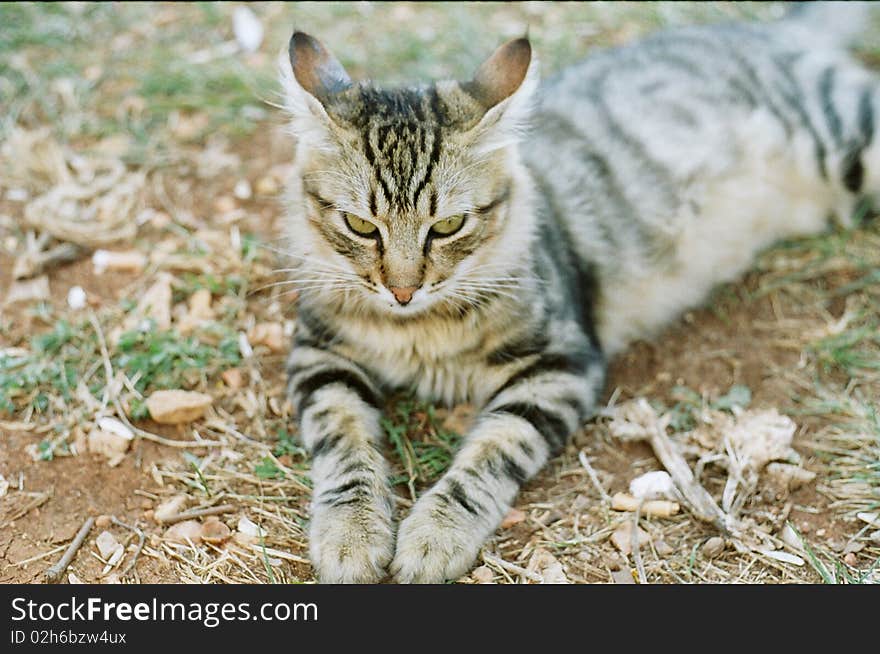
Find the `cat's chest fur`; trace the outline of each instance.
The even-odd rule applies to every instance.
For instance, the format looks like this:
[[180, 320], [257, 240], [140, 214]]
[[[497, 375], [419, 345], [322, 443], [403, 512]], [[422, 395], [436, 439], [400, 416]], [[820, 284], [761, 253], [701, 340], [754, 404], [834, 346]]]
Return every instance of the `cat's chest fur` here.
[[332, 350], [362, 366], [387, 388], [412, 390], [422, 399], [440, 402], [449, 405], [466, 401], [480, 404], [503, 382], [509, 373], [504, 366], [487, 365], [486, 356], [504, 340], [505, 334], [492, 326], [498, 323], [484, 316], [475, 315], [461, 319], [429, 319], [396, 323], [363, 319], [348, 319], [339, 327], [338, 340], [331, 346]]

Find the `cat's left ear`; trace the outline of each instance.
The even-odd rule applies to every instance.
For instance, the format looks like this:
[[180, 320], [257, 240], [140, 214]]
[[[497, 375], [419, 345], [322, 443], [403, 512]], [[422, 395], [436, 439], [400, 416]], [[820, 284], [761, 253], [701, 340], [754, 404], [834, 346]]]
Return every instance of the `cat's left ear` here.
[[285, 94], [285, 106], [291, 116], [293, 131], [300, 138], [320, 138], [326, 135], [331, 120], [327, 112], [327, 107], [334, 95], [347, 89], [352, 85], [351, 79], [340, 63], [319, 40], [303, 32], [295, 31], [291, 37], [287, 53], [282, 54], [280, 63], [281, 80]]
[[504, 147], [517, 141], [531, 113], [533, 99], [539, 82], [538, 63], [528, 38], [522, 37], [503, 44], [478, 68], [472, 80], [462, 84], [461, 88], [478, 102], [486, 111], [475, 128], [481, 150], [489, 151]]

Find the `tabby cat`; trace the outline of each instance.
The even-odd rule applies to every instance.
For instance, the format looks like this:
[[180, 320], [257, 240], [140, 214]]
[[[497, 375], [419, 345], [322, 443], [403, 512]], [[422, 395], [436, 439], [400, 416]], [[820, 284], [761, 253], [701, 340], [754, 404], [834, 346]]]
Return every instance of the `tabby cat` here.
[[[847, 225], [857, 204], [880, 194], [880, 144], [874, 121], [880, 107], [880, 82], [842, 50], [864, 18], [865, 7], [820, 5], [770, 23], [699, 26], [658, 33], [634, 45], [602, 50], [539, 86], [537, 60], [526, 37], [505, 43], [467, 80], [390, 89], [352, 80], [318, 39], [294, 32], [282, 62], [282, 79], [296, 147], [288, 198], [292, 283], [299, 287], [298, 324], [288, 365], [290, 394], [300, 422], [300, 437], [314, 460], [309, 553], [322, 582], [444, 582], [465, 574], [525, 484], [594, 412], [603, 389], [606, 358], [704, 299], [711, 288], [744, 272], [756, 252], [779, 239], [822, 231], [832, 214]], [[482, 409], [449, 469], [396, 527], [379, 422], [384, 394], [406, 388], [435, 403], [472, 402]]]

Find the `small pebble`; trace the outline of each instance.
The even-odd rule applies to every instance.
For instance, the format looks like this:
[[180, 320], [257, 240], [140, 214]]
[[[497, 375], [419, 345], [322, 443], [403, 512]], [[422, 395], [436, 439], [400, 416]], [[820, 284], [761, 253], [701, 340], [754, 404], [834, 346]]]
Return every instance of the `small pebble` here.
[[246, 200], [252, 198], [252, 189], [250, 183], [245, 178], [237, 182], [234, 188], [233, 193], [235, 197], [241, 200]]
[[852, 552], [850, 552], [845, 555], [843, 559], [845, 564], [852, 567], [855, 567], [857, 563], [857, 556]]
[[247, 516], [242, 516], [237, 523], [237, 531], [245, 535], [258, 539], [266, 535], [266, 531], [253, 522]]
[[6, 198], [10, 201], [15, 202], [24, 202], [28, 200], [30, 196], [28, 191], [26, 189], [18, 188], [12, 188], [7, 190], [6, 194]]
[[158, 229], [162, 229], [170, 224], [171, 220], [170, 216], [166, 212], [156, 211], [152, 216], [149, 222], [153, 228]]
[[707, 540], [701, 548], [702, 554], [707, 558], [713, 558], [721, 554], [725, 548], [725, 543], [723, 538], [715, 536]]
[[635, 497], [639, 499], [649, 500], [656, 499], [675, 499], [675, 487], [671, 477], [666, 471], [652, 471], [643, 474], [631, 481], [629, 487], [630, 493]]
[[243, 50], [247, 52], [256, 52], [263, 40], [264, 30], [262, 23], [250, 8], [244, 6], [240, 6], [235, 8], [233, 15], [233, 30], [236, 40]]
[[506, 529], [512, 526], [522, 522], [526, 519], [526, 514], [522, 511], [513, 507], [502, 521], [500, 526], [502, 529]]
[[615, 584], [626, 584], [624, 585], [637, 584], [630, 569], [620, 569], [622, 570], [611, 571], [611, 575], [612, 579]]
[[844, 554], [857, 553], [864, 549], [866, 545], [864, 542], [850, 541], [852, 542], [847, 543], [843, 551]]
[[255, 189], [257, 194], [262, 195], [275, 195], [279, 190], [279, 182], [272, 176], [266, 176], [259, 179], [256, 183]]
[[86, 306], [87, 296], [84, 290], [79, 286], [74, 286], [69, 289], [67, 296], [67, 303], [70, 308], [74, 310], [78, 310], [83, 308]]
[[234, 198], [230, 196], [221, 196], [216, 199], [213, 206], [218, 213], [227, 213], [236, 209], [236, 203]]
[[247, 335], [243, 332], [239, 332], [238, 339], [239, 350], [242, 358], [246, 359], [253, 356], [253, 350], [251, 344], [249, 343]]
[[107, 531], [102, 531], [96, 539], [96, 544], [101, 556], [104, 560], [108, 560], [121, 546], [113, 535], [113, 534]]
[[160, 522], [170, 519], [180, 513], [188, 498], [184, 495], [178, 495], [160, 504], [160, 506], [154, 512], [155, 519]]
[[[611, 542], [619, 550], [625, 554], [630, 554], [632, 551], [632, 531], [633, 525], [631, 521], [625, 521], [611, 536]], [[637, 529], [637, 543], [640, 547], [644, 544], [650, 542], [650, 535], [639, 527]]]
[[232, 534], [231, 530], [223, 523], [218, 519], [213, 520], [208, 520], [203, 524], [201, 532], [201, 539], [205, 542], [213, 544], [219, 544], [229, 539]]
[[177, 523], [168, 528], [163, 536], [164, 539], [175, 542], [185, 543], [189, 541], [196, 543], [201, 542], [202, 536], [202, 525], [196, 520], [187, 520]]
[[664, 540], [657, 540], [654, 545], [658, 555], [663, 556], [667, 556], [673, 553], [674, 549]]
[[243, 376], [241, 370], [237, 368], [231, 368], [224, 371], [221, 375], [221, 377], [225, 384], [232, 389], [240, 389], [243, 385]]
[[153, 420], [162, 424], [177, 424], [191, 422], [202, 417], [213, 401], [211, 396], [198, 392], [176, 389], [155, 391], [146, 399], [146, 405]]
[[257, 324], [248, 332], [248, 340], [251, 345], [264, 345], [274, 352], [279, 352], [285, 350], [287, 343], [283, 331], [283, 324], [275, 322], [266, 322]]
[[493, 583], [495, 574], [490, 567], [484, 565], [474, 569], [471, 576], [477, 583], [484, 584], [489, 584]]
[[102, 529], [106, 529], [112, 522], [110, 516], [106, 515], [100, 515], [95, 522], [95, 527]]

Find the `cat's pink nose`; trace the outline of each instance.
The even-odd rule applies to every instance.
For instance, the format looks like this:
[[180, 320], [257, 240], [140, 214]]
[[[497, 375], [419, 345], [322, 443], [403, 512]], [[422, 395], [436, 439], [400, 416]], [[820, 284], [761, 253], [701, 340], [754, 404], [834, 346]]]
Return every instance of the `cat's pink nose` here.
[[405, 305], [409, 303], [415, 291], [418, 290], [418, 287], [389, 287], [389, 289], [400, 305]]

